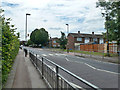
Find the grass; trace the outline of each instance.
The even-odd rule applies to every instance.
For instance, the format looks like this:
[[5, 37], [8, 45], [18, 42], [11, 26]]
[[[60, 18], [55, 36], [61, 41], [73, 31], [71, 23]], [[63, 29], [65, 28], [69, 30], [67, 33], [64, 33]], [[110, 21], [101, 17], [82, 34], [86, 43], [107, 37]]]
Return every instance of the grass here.
[[[82, 53], [83, 54], [94, 55], [103, 56], [103, 54], [106, 58], [107, 57], [107, 53], [97, 52], [93, 52], [85, 51], [73, 50], [69, 50], [69, 52]], [[67, 50], [65, 49], [51, 49], [54, 51], [60, 51], [67, 52]], [[110, 53], [110, 57], [118, 57], [118, 54], [116, 53]]]

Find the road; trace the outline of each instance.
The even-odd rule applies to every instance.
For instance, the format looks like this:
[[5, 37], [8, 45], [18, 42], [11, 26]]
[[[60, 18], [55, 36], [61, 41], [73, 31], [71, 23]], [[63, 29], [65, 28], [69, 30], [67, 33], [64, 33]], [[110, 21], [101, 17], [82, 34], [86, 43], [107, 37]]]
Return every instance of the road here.
[[[82, 78], [95, 85], [101, 88], [118, 88], [118, 75], [120, 75], [118, 72], [118, 66], [119, 65], [105, 62], [102, 62], [94, 60], [88, 58], [84, 58], [75, 56], [68, 55], [66, 54], [56, 53], [49, 51], [45, 49], [40, 49], [30, 48], [26, 48], [29, 50], [33, 51], [34, 53], [40, 55], [38, 56], [43, 56], [47, 58], [52, 61], [68, 70]], [[70, 81], [74, 82], [73, 78], [71, 78], [68, 76], [69, 77], [65, 77]]]

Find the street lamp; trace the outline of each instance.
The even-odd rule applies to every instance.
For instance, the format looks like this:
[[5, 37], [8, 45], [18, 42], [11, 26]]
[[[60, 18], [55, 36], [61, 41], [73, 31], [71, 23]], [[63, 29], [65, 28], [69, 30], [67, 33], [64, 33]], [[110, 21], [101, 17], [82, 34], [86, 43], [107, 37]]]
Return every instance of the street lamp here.
[[[108, 35], [109, 37], [108, 29], [108, 25], [109, 27], [108, 23], [106, 26], [107, 32], [107, 56], [110, 56], [109, 51], [109, 38]], [[110, 20], [108, 18], [108, 12], [106, 15], [106, 21]]]
[[30, 16], [32, 14], [26, 13], [26, 26], [25, 35], [25, 39], [27, 42], [27, 16]]
[[[66, 24], [67, 28], [67, 34], [70, 34], [69, 33], [69, 24]], [[67, 53], [69, 53], [69, 42], [68, 40], [67, 47]], [[68, 36], [69, 35], [67, 35], [67, 36]]]
[[67, 25], [67, 34], [69, 34], [69, 24], [65, 24]]

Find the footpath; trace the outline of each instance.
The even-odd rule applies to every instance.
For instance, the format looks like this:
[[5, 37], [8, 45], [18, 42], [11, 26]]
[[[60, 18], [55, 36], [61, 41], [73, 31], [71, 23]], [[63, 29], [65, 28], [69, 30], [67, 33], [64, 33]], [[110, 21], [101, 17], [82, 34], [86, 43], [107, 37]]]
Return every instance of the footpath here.
[[31, 61], [30, 61], [28, 56], [26, 57], [25, 58], [23, 50], [20, 49], [18, 54], [16, 58], [11, 71], [8, 78], [7, 82], [5, 86], [5, 88], [47, 88], [47, 86], [40, 76], [36, 69], [33, 65]]

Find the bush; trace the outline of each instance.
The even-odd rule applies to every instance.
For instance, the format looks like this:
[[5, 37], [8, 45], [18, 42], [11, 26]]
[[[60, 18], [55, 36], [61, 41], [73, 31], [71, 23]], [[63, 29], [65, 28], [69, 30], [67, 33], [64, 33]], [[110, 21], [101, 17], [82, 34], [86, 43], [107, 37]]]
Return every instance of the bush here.
[[10, 20], [12, 19], [8, 18], [10, 19], [5, 19], [4, 16], [0, 16], [0, 20], [2, 20], [2, 33], [1, 32], [0, 34], [2, 34], [2, 86], [4, 87], [5, 83], [7, 80], [7, 78], [13, 64], [15, 58], [19, 50], [19, 41], [18, 36], [16, 36], [14, 32], [15, 32], [14, 25], [10, 25]]

